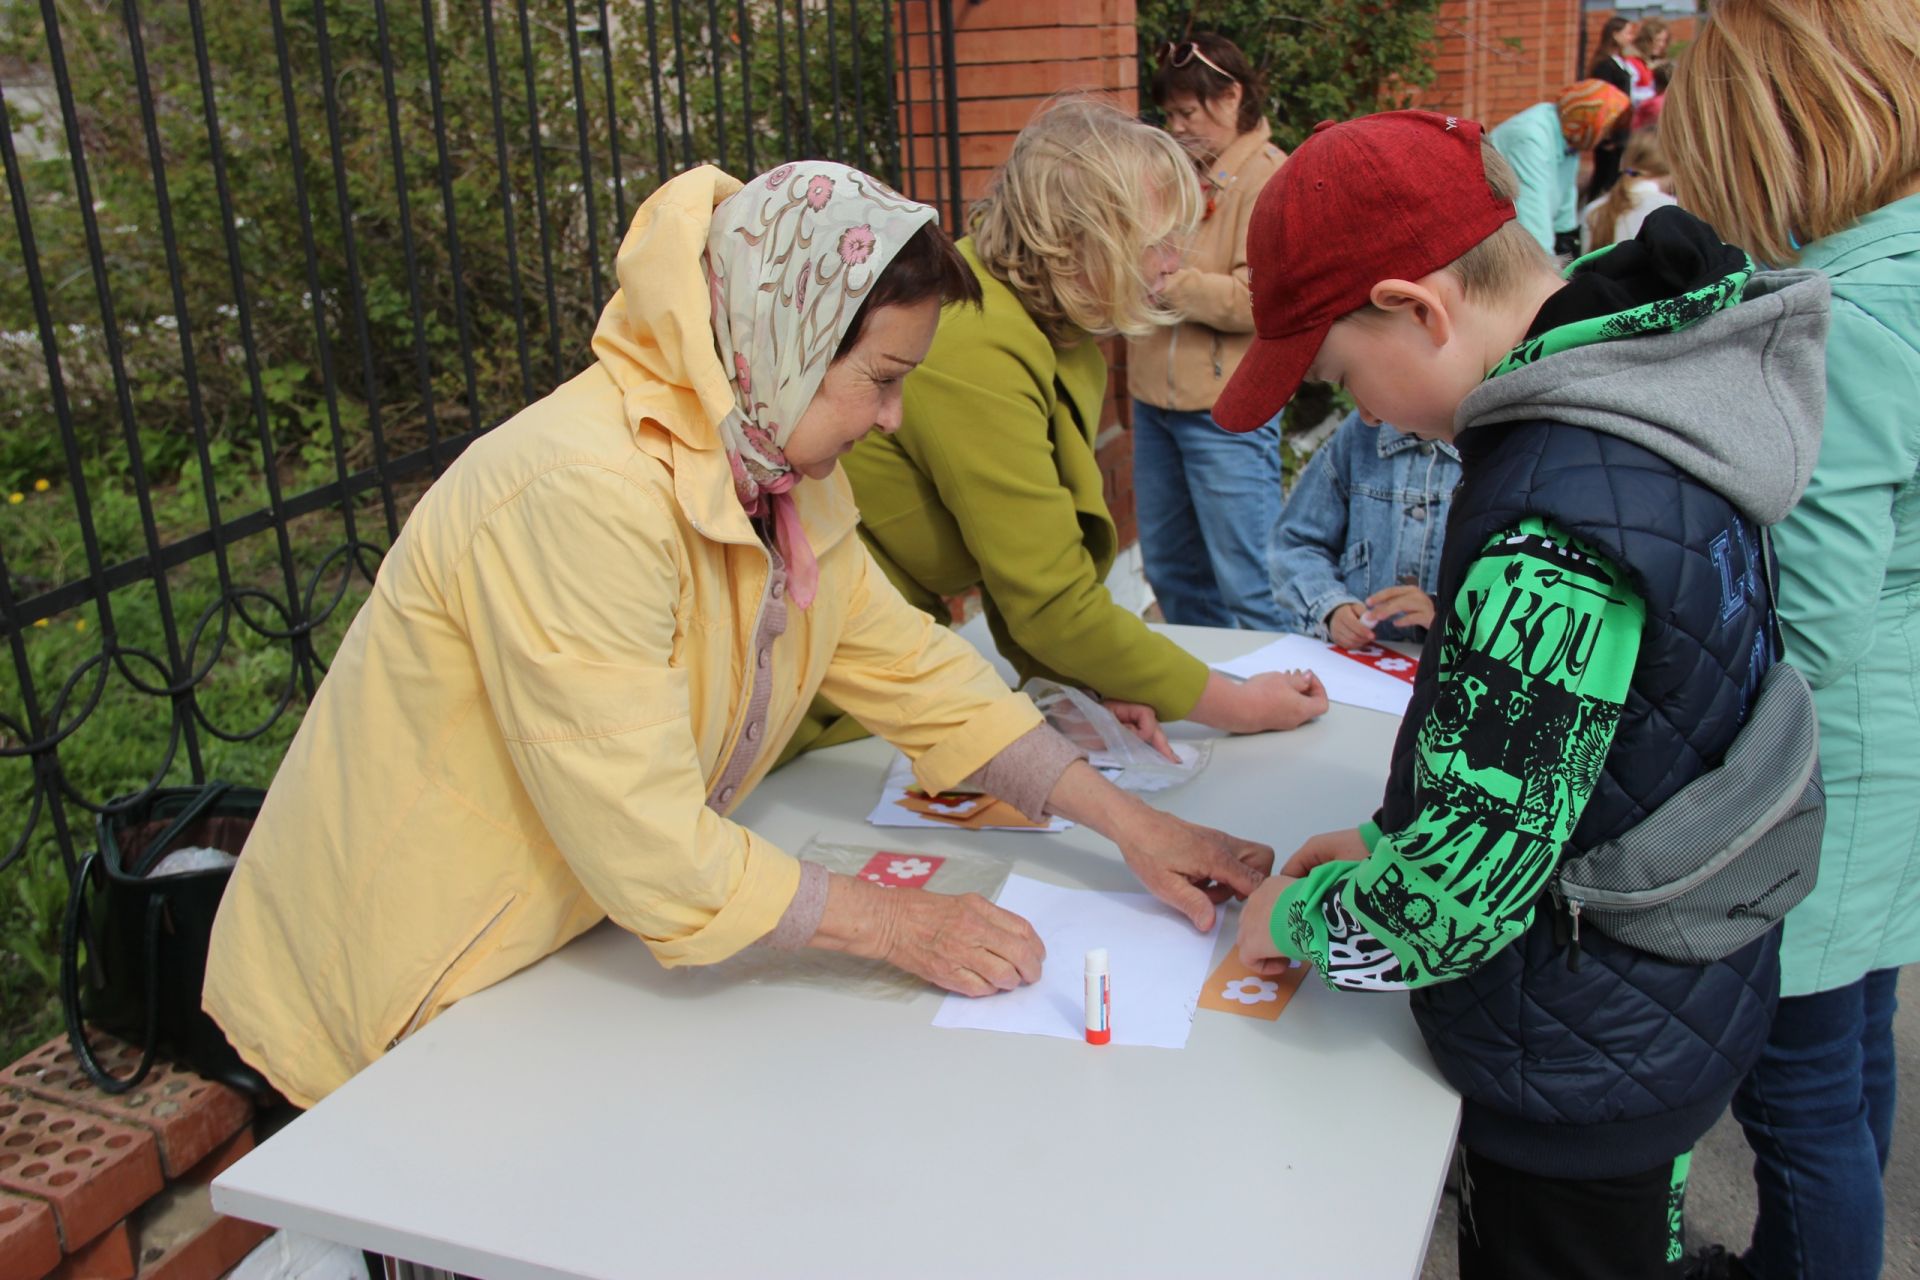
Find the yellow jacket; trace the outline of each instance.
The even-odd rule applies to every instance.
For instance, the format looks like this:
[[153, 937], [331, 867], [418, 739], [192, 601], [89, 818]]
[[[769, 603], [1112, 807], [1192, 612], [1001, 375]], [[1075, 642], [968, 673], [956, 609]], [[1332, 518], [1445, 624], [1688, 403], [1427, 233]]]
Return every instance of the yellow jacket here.
[[973, 772], [1041, 719], [967, 644], [904, 601], [854, 535], [857, 515], [845, 478], [803, 482], [794, 492], [819, 563], [819, 591], [810, 611], [793, 610], [760, 669], [772, 683], [763, 721], [746, 715], [774, 567], [735, 496], [715, 425], [733, 402], [711, 335], [708, 286], [698, 264], [714, 206], [740, 184], [709, 167], [669, 182], [637, 214], [617, 258], [620, 285], [593, 338], [596, 364], [475, 443], [421, 500], [384, 562], [293, 742], [231, 881], [214, 928], [203, 1002], [240, 1053], [295, 1103], [309, 1106], [448, 1005], [544, 957], [609, 915], [669, 966], [718, 962], [770, 932], [798, 887], [798, 862], [705, 802], [742, 740], [753, 765], [717, 807], [730, 810], [765, 773], [818, 691], [913, 756], [922, 783], [945, 789]]

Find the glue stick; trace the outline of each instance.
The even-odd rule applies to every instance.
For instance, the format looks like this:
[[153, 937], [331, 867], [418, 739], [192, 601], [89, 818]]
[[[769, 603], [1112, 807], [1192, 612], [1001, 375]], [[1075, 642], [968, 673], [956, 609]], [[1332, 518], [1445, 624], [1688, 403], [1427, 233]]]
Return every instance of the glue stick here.
[[1087, 1042], [1096, 1045], [1108, 1044], [1111, 1036], [1110, 1013], [1110, 980], [1108, 954], [1106, 948], [1088, 950], [1085, 957], [1085, 1033]]

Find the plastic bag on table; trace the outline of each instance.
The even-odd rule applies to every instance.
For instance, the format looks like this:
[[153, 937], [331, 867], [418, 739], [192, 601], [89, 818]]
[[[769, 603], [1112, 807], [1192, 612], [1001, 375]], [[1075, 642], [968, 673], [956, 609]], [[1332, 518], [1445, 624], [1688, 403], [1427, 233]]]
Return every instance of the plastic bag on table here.
[[[953, 894], [976, 893], [992, 900], [1012, 869], [1012, 860], [976, 851], [933, 853], [848, 844], [814, 837], [796, 854], [801, 860], [818, 863], [831, 872], [862, 878], [892, 889]], [[906, 1000], [934, 988], [921, 978], [877, 960], [812, 949], [782, 951], [753, 945], [719, 964], [676, 971], [694, 983], [733, 984], [741, 981], [828, 988], [867, 997]]]
[[1160, 791], [1188, 781], [1206, 767], [1211, 755], [1211, 740], [1168, 742], [1180, 759], [1176, 765], [1141, 739], [1090, 694], [1037, 676], [1023, 686], [1050, 725], [1089, 754], [1089, 762], [1121, 788], [1138, 793]]

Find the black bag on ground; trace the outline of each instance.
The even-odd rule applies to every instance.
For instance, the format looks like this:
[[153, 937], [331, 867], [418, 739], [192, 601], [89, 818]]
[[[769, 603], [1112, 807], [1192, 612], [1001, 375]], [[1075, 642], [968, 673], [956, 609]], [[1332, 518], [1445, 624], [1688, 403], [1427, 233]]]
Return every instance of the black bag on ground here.
[[[96, 822], [98, 847], [81, 861], [71, 885], [61, 944], [61, 1003], [69, 1042], [79, 1064], [99, 1087], [112, 1094], [130, 1090], [143, 1080], [160, 1053], [207, 1078], [263, 1099], [273, 1092], [262, 1077], [241, 1060], [200, 1005], [212, 924], [233, 864], [156, 876], [151, 874], [169, 853], [199, 847], [239, 854], [265, 797], [261, 790], [214, 782], [202, 786], [161, 789], [122, 808], [112, 803]], [[140, 1062], [131, 1075], [117, 1079], [102, 1065], [85, 1038], [88, 1023], [119, 1036], [141, 1049]], [[83, 966], [79, 950], [84, 937], [88, 956]]]

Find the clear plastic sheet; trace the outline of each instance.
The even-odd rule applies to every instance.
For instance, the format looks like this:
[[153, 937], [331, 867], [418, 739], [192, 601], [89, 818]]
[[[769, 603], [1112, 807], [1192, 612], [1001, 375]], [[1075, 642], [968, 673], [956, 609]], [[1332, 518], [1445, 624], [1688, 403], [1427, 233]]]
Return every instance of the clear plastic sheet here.
[[1022, 686], [1051, 726], [1089, 754], [1089, 762], [1123, 789], [1138, 793], [1159, 791], [1187, 782], [1205, 768], [1210, 759], [1212, 740], [1177, 740], [1169, 743], [1181, 760], [1178, 764], [1166, 759], [1113, 716], [1100, 702], [1085, 692], [1036, 677]]
[[[680, 970], [689, 983], [725, 985], [748, 982], [834, 989], [863, 997], [905, 1000], [932, 989], [923, 979], [877, 960], [812, 949], [781, 951], [754, 945], [716, 965]], [[856, 877], [880, 855], [888, 855], [888, 861], [939, 862], [920, 888], [899, 888], [897, 892], [977, 893], [989, 899], [996, 897], [1012, 868], [1012, 860], [976, 851], [929, 853], [907, 847], [856, 845], [814, 837], [797, 854], [800, 860], [822, 864], [828, 871]]]

